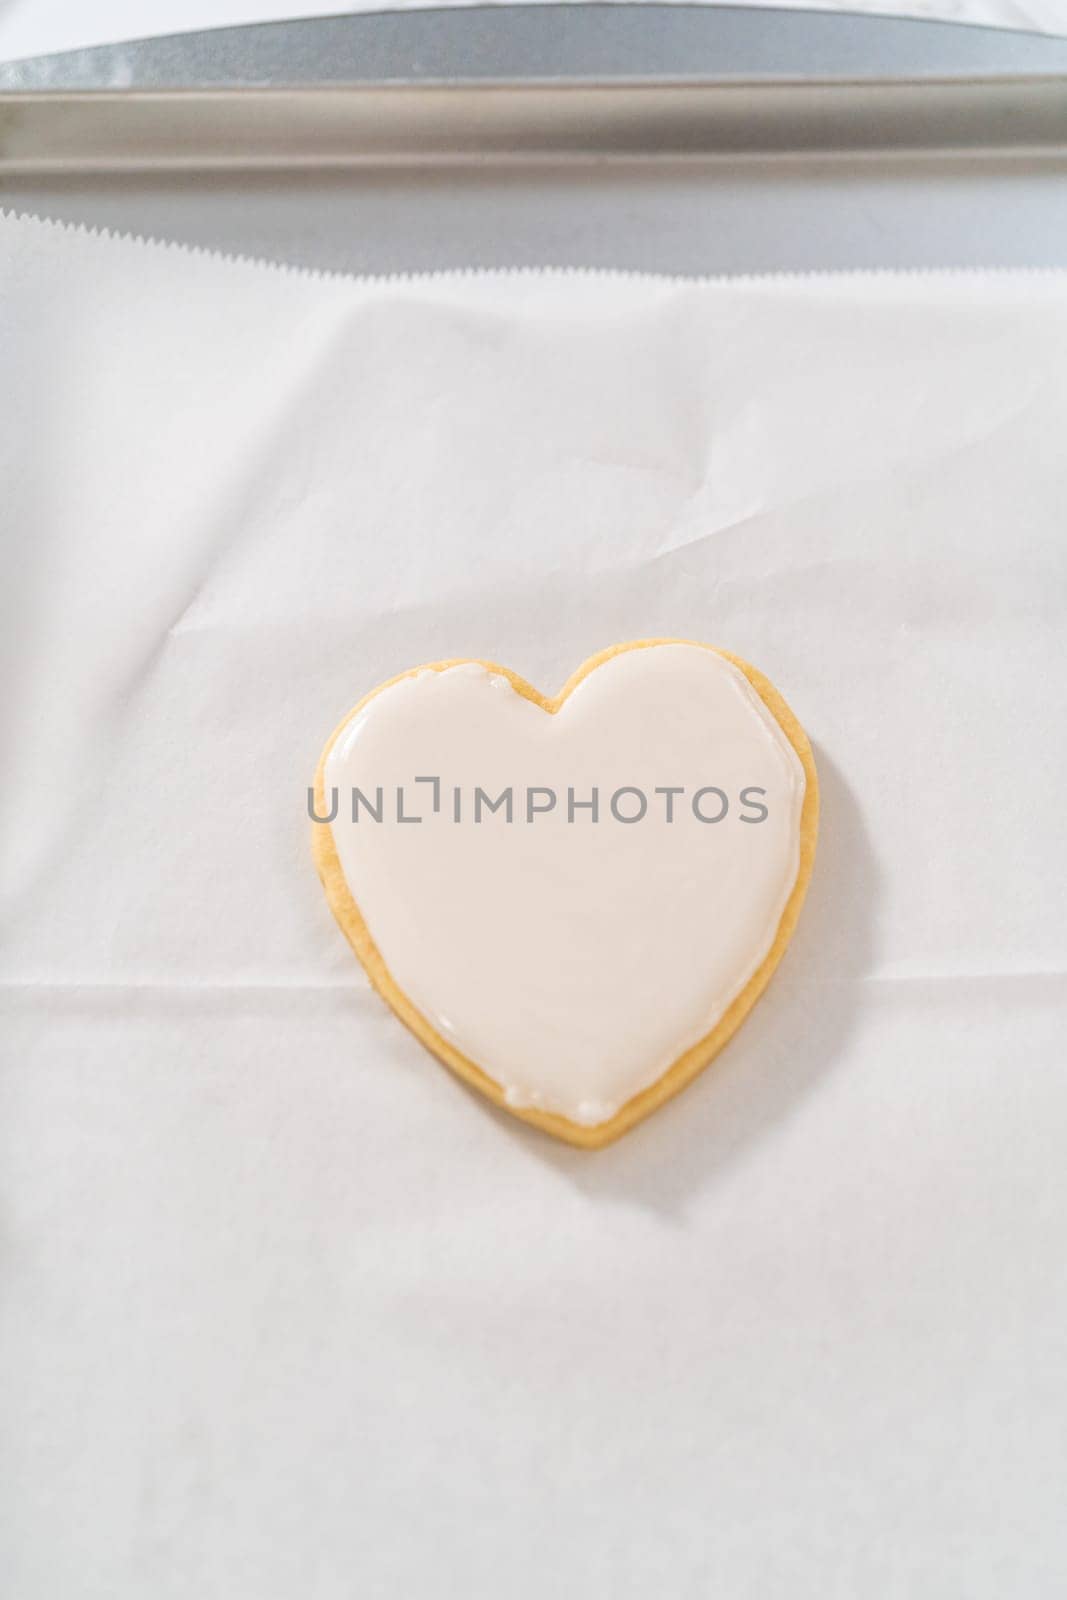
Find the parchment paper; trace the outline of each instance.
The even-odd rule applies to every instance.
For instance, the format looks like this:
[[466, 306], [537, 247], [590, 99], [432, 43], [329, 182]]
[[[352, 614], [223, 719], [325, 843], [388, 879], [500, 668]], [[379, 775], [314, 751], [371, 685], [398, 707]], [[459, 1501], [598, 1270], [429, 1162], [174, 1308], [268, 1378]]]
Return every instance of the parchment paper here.
[[[1064, 627], [1067, 610], [1067, 277], [1052, 274], [853, 276], [701, 284], [597, 275], [474, 276], [373, 283], [317, 278], [9, 219], [0, 220], [0, 459], [5, 557], [4, 1056], [0, 1175], [5, 1592], [22, 1600], [290, 1600], [593, 1597], [1027, 1597], [1058, 1594], [1067, 1565], [1067, 1275]], [[304, 792], [325, 734], [365, 689], [408, 665], [453, 654], [496, 657], [549, 691], [601, 645], [658, 633], [702, 638], [742, 653], [781, 686], [814, 739], [825, 801], [820, 854], [801, 928], [770, 990], [738, 1037], [696, 1085], [619, 1145], [595, 1156], [559, 1147], [488, 1109], [429, 1057], [369, 990], [330, 916], [310, 862]]]

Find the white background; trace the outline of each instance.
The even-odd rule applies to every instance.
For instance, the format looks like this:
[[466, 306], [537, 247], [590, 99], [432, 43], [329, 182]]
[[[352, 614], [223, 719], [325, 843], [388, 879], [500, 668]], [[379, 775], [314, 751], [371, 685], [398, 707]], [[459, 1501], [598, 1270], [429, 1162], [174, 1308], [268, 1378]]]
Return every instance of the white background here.
[[[568, 276], [367, 284], [302, 275], [0, 220], [0, 466], [7, 524], [4, 945], [0, 1187], [5, 1287], [0, 1324], [4, 1591], [15, 1600], [545, 1600], [733, 1600], [1054, 1600], [1067, 1570], [1067, 1177], [1064, 682], [1067, 298], [1063, 276], [844, 278], [708, 285]], [[450, 1078], [370, 992], [326, 906], [309, 859], [304, 792], [325, 734], [367, 688], [408, 665], [459, 653], [500, 659], [550, 691], [591, 651], [622, 638], [669, 634], [701, 637], [744, 653], [779, 683], [813, 737], [824, 799], [820, 854], [800, 928], [764, 1000], [710, 1071], [641, 1129], [596, 1155], [566, 1149], [494, 1112]]]
[[[0, 60], [144, 36], [292, 17], [390, 9], [389, 0], [374, 0], [364, 5], [338, 4], [333, 0], [169, 0], [61, 0], [0, 0]], [[956, 20], [1067, 33], [1067, 0], [849, 0], [846, 5], [833, 0], [803, 0], [808, 7]], [[801, 0], [749, 0], [754, 4], [799, 5]]]

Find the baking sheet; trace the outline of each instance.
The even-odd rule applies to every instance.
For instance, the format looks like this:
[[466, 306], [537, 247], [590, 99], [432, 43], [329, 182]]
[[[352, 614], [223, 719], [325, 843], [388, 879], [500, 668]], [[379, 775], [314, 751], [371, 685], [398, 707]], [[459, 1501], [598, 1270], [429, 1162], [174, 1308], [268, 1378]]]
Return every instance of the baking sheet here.
[[[597, 265], [694, 274], [841, 267], [1067, 265], [1067, 79], [1061, 42], [967, 29], [864, 18], [780, 16], [628, 6], [490, 9], [343, 19], [227, 32], [61, 59], [1, 80], [11, 91], [0, 97], [0, 206], [307, 266], [366, 272], [481, 266]], [[450, 77], [445, 86], [427, 83], [427, 62]], [[871, 80], [872, 60], [895, 77]]]
[[[9, 222], [3, 224], [3, 482], [11, 547], [7, 916], [2, 1184], [8, 1243], [4, 1346], [7, 1571], [20, 1600], [66, 1595], [518, 1595], [1018, 1596], [1053, 1593], [1063, 1567], [1065, 1312], [1063, 827], [1064, 391], [1067, 296], [1062, 275], [845, 277], [706, 285], [555, 275], [358, 285]], [[367, 686], [416, 661], [457, 653], [498, 657], [549, 690], [598, 645], [657, 633], [696, 635], [739, 649], [780, 682], [816, 743], [825, 807], [820, 858], [802, 925], [771, 992], [711, 1072], [645, 1128], [598, 1156], [560, 1149], [492, 1113], [423, 1053], [363, 984], [324, 904], [308, 858], [303, 790], [325, 731]]]
[[[150, 8], [140, 0], [99, 0], [90, 10], [69, 0], [9, 0], [0, 16], [0, 61], [169, 33], [365, 11], [420, 8], [402, 0], [391, 5], [375, 0], [362, 4], [339, 4], [334, 0], [285, 0], [272, 4], [270, 0], [154, 0]], [[813, 0], [773, 0], [772, 10], [826, 10], [960, 21], [1012, 29], [1032, 29], [1053, 34], [1067, 32], [1061, 0]], [[750, 9], [771, 6], [771, 0], [749, 0]]]

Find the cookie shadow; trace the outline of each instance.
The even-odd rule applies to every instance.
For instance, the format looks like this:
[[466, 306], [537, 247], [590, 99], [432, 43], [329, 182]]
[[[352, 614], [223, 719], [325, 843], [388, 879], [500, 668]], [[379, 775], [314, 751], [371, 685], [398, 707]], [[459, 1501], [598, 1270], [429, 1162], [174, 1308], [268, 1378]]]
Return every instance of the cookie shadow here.
[[585, 1152], [560, 1145], [488, 1107], [529, 1155], [549, 1164], [587, 1194], [612, 1197], [668, 1215], [683, 1211], [689, 1196], [706, 1186], [787, 1117], [840, 1058], [856, 1021], [862, 980], [871, 960], [877, 887], [876, 865], [856, 799], [833, 762], [816, 746], [821, 802], [819, 847], [807, 899], [794, 937], [766, 992], [734, 1038], [692, 1085], [618, 1142], [601, 1151]]

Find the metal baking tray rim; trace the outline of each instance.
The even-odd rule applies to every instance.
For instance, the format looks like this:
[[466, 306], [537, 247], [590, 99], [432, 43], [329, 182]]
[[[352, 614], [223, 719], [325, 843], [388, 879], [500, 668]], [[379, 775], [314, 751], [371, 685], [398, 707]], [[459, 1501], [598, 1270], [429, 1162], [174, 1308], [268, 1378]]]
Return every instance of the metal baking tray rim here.
[[1067, 153], [1067, 73], [986, 78], [808, 80], [466, 81], [220, 89], [39, 92], [0, 95], [0, 172], [177, 170], [512, 162], [546, 159], [645, 160], [744, 155], [881, 154], [891, 151]]

